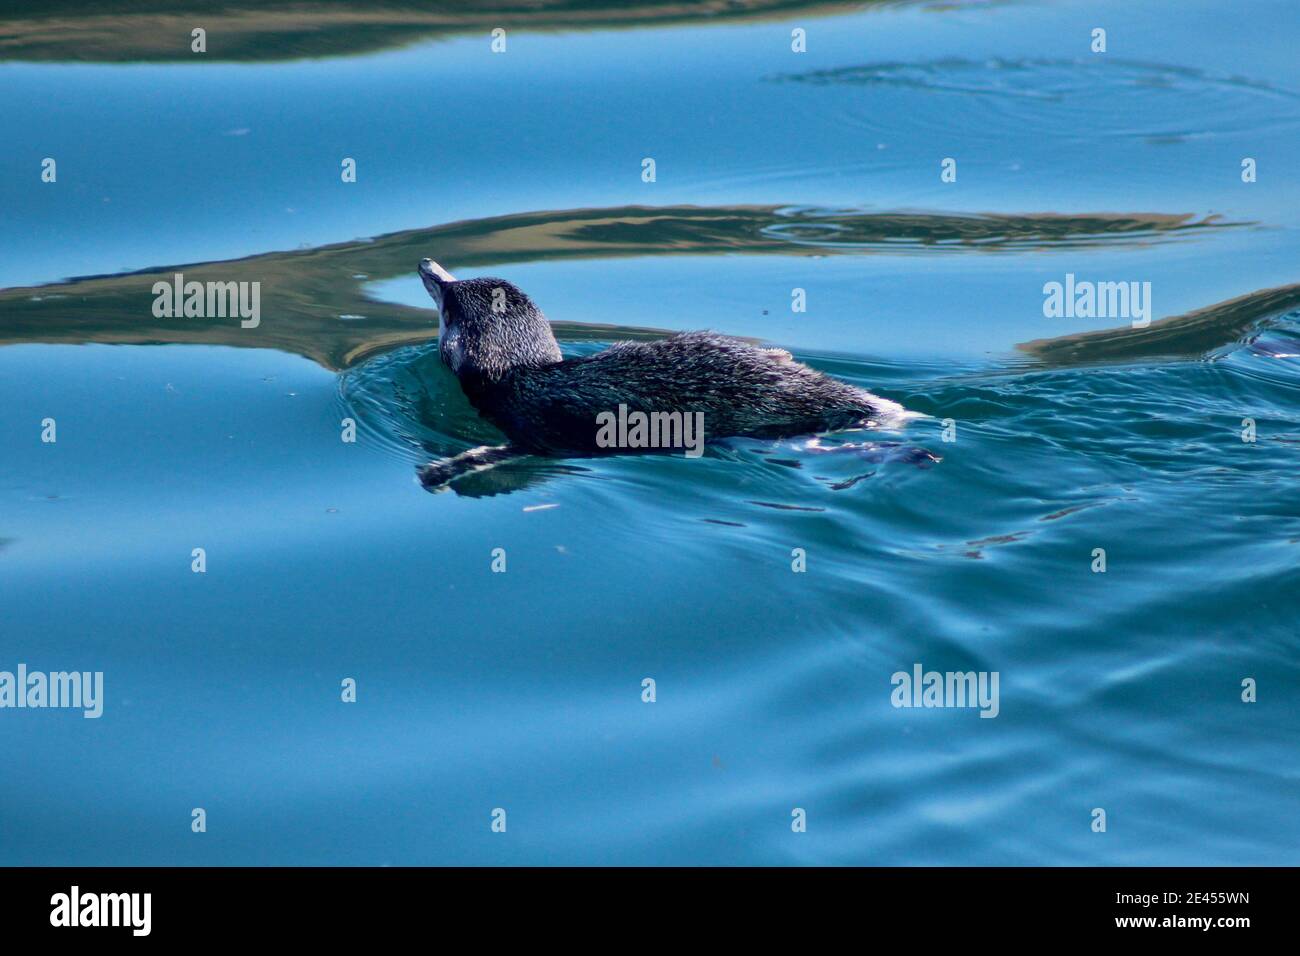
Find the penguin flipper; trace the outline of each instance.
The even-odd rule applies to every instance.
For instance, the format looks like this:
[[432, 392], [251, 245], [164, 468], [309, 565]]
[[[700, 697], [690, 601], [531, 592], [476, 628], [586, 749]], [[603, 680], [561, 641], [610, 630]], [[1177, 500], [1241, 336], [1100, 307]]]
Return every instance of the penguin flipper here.
[[508, 461], [523, 457], [526, 453], [512, 445], [476, 447], [449, 458], [439, 460], [423, 465], [418, 472], [419, 481], [427, 491], [434, 492], [444, 491], [452, 481], [467, 474], [484, 470]]

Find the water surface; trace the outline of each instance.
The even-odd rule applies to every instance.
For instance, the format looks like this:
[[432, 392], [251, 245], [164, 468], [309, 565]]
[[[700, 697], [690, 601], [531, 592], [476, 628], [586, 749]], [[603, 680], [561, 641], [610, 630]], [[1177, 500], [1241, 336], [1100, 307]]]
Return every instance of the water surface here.
[[[300, 14], [310, 29], [233, 14], [205, 60], [187, 52], [190, 23], [213, 11], [178, 1], [141, 10], [176, 26], [176, 38], [72, 4], [10, 9], [0, 30], [0, 193], [6, 254], [0, 258], [0, 668], [103, 670], [105, 713], [0, 710], [0, 862], [8, 864], [1235, 864], [1296, 862], [1300, 509], [1295, 480], [1300, 434], [1300, 200], [1290, 173], [1300, 141], [1300, 73], [1289, 6], [1210, 3], [757, 4], [696, 14], [666, 5], [380, 9], [362, 30], [325, 2]], [[637, 457], [513, 463], [430, 496], [413, 479], [419, 463], [497, 439], [436, 360], [437, 321], [413, 269], [428, 254], [461, 276], [504, 275], [538, 300], [570, 355], [621, 339], [706, 327], [792, 348], [800, 359], [923, 413], [876, 448], [823, 453], [797, 442], [726, 441], [697, 460]], [[928, 669], [1000, 673], [1000, 714], [892, 708], [890, 675], [920, 662]], [[261, 282], [262, 322], [155, 317], [151, 287], [179, 271], [188, 279]], [[1152, 323], [1044, 316], [1042, 287], [1065, 278], [1151, 283]], [[500, 17], [509, 51], [491, 54], [487, 32]], [[358, 182], [340, 182], [341, 158], [357, 158]], [[57, 183], [39, 181], [45, 156], [58, 159]], [[1095, 26], [1107, 29], [1108, 53], [1088, 49]], [[207, 809], [208, 832], [191, 833], [192, 808]], [[807, 30], [808, 53], [790, 52], [793, 28]], [[508, 810], [507, 834], [490, 832], [495, 807]], [[57, 443], [39, 441], [44, 418], [58, 421]], [[940, 181], [942, 159], [957, 159], [957, 182]], [[340, 441], [342, 419], [357, 421], [358, 442]], [[191, 573], [193, 548], [206, 549], [207, 573]]]

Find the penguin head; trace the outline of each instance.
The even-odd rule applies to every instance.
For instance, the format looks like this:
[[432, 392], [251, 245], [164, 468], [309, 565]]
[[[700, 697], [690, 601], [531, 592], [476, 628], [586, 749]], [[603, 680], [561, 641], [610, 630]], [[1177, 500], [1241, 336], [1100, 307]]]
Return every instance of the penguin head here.
[[523, 291], [504, 279], [486, 278], [458, 280], [434, 261], [427, 258], [420, 262], [419, 275], [441, 313], [440, 352], [443, 361], [458, 377], [496, 381], [514, 368], [542, 366], [561, 362], [562, 356], [547, 319]]

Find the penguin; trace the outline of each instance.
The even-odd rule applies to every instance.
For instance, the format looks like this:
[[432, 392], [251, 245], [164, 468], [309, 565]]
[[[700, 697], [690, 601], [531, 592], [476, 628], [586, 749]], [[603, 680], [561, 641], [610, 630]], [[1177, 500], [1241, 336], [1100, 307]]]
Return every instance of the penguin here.
[[423, 467], [418, 476], [425, 487], [436, 491], [458, 476], [523, 456], [576, 457], [647, 452], [699, 455], [704, 442], [727, 437], [786, 438], [850, 429], [897, 426], [910, 416], [900, 405], [807, 366], [782, 349], [763, 347], [709, 331], [681, 332], [656, 341], [617, 343], [593, 355], [564, 358], [545, 315], [521, 289], [501, 278], [458, 279], [428, 257], [419, 263], [418, 274], [440, 313], [439, 354], [474, 407], [508, 437], [505, 445], [479, 447]]

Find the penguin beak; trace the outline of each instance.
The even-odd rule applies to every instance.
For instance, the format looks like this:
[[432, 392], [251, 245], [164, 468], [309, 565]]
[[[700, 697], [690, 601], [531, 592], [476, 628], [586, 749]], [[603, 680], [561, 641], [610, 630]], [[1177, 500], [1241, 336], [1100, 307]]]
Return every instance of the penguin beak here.
[[439, 284], [451, 283], [456, 281], [455, 277], [431, 259], [423, 258], [419, 265], [419, 272], [427, 285], [431, 282]]

